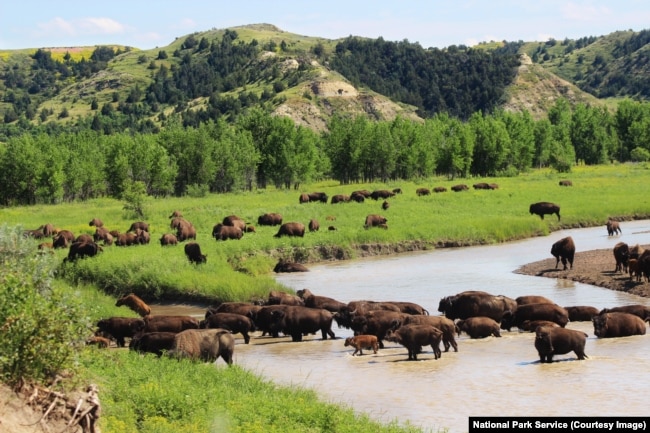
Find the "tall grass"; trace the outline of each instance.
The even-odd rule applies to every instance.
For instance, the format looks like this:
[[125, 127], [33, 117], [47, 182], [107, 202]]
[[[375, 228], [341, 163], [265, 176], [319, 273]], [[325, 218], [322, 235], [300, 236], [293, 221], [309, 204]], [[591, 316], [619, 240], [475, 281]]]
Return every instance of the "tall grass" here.
[[[152, 242], [147, 246], [124, 247], [109, 246], [97, 257], [61, 267], [61, 275], [73, 282], [91, 281], [113, 294], [132, 291], [149, 298], [175, 298], [180, 296], [204, 300], [245, 300], [267, 294], [269, 289], [277, 287], [271, 273], [274, 263], [281, 257], [307, 263], [322, 260], [354, 258], [369, 254], [451, 246], [499, 243], [527, 237], [543, 235], [562, 228], [604, 225], [608, 218], [646, 218], [650, 216], [650, 200], [647, 196], [646, 185], [650, 184], [650, 171], [645, 164], [625, 164], [593, 167], [576, 167], [568, 177], [573, 181], [573, 187], [559, 187], [558, 181], [567, 177], [548, 170], [538, 170], [512, 178], [456, 180], [437, 178], [413, 182], [343, 185], [330, 181], [307, 185], [299, 191], [271, 189], [229, 194], [212, 194], [205, 197], [150, 199], [145, 205], [146, 219], [151, 228]], [[32, 228], [48, 222], [77, 234], [94, 232], [88, 223], [93, 217], [102, 218], [109, 229], [127, 230], [132, 221], [123, 211], [123, 203], [109, 198], [83, 202], [0, 209], [0, 221]], [[198, 228], [197, 240], [208, 257], [207, 264], [192, 266], [185, 258], [182, 245], [162, 248], [157, 242], [161, 235], [170, 231], [168, 216], [177, 209]], [[323, 191], [329, 195], [348, 194], [357, 189], [391, 189], [399, 186], [403, 192], [389, 199], [390, 209], [381, 210], [381, 201], [367, 200], [363, 203], [298, 203], [299, 192]], [[267, 212], [281, 212], [285, 222], [297, 221], [307, 225], [311, 217], [320, 220], [321, 231], [305, 234], [304, 238], [274, 237], [278, 227], [257, 226], [257, 216]], [[248, 233], [239, 241], [216, 241], [211, 237], [212, 227], [230, 213], [238, 215], [256, 227], [256, 233]], [[544, 220], [528, 212], [529, 204], [538, 201], [551, 201], [560, 205], [562, 219], [547, 215]], [[467, 183], [471, 190], [463, 192], [448, 192], [419, 197], [414, 193], [418, 187], [451, 186], [458, 183]], [[388, 217], [388, 230], [363, 228], [365, 217], [373, 212]], [[499, 184], [498, 190], [473, 190], [470, 186], [480, 180]], [[67, 252], [56, 251], [56, 258], [61, 261]], [[326, 230], [331, 224], [336, 230]]]

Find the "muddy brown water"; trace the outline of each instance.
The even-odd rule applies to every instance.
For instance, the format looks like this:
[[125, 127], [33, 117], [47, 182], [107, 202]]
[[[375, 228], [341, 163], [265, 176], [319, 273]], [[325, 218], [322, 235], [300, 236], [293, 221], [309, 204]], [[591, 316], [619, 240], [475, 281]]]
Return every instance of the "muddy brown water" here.
[[[452, 433], [468, 432], [468, 416], [647, 416], [648, 406], [645, 389], [650, 385], [650, 335], [610, 339], [596, 339], [591, 322], [574, 322], [566, 326], [589, 334], [586, 346], [587, 361], [578, 361], [573, 353], [556, 356], [552, 364], [539, 363], [532, 333], [502, 331], [502, 338], [470, 339], [464, 334], [458, 340], [459, 352], [443, 352], [441, 359], [435, 360], [429, 346], [416, 361], [407, 361], [406, 349], [389, 341], [376, 355], [364, 350], [364, 356], [351, 357], [352, 349], [343, 346], [344, 338], [353, 334], [350, 330], [333, 327], [337, 339], [323, 341], [317, 336], [309, 336], [302, 342], [293, 343], [287, 338], [276, 339], [255, 335], [247, 346], [238, 334], [234, 363], [277, 383], [315, 389], [325, 401], [347, 405], [382, 422], [410, 423], [427, 431], [446, 429]], [[605, 227], [559, 231], [548, 236], [499, 245], [439, 250], [310, 266], [310, 273], [278, 274], [276, 280], [296, 290], [308, 287], [314, 294], [327, 296], [346, 302], [363, 299], [417, 302], [436, 315], [440, 298], [466, 290], [475, 289], [514, 297], [532, 294], [547, 296], [561, 306], [590, 305], [600, 308], [636, 303], [650, 305], [649, 299], [570, 281], [520, 275], [512, 272], [524, 264], [549, 258], [552, 243], [568, 235], [574, 238], [577, 251], [611, 248], [619, 241], [631, 244], [650, 244], [650, 220], [622, 223], [623, 235], [608, 237]], [[189, 305], [154, 306], [154, 314], [191, 314], [202, 316], [206, 308]]]

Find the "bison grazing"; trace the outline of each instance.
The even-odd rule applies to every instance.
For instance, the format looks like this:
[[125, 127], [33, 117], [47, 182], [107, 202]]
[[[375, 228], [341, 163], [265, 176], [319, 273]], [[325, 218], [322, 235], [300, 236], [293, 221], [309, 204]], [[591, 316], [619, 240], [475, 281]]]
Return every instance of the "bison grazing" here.
[[426, 188], [418, 188], [416, 191], [416, 195], [419, 196], [423, 196], [430, 195], [431, 193], [430, 189]]
[[351, 198], [350, 197], [349, 195], [342, 194], [339, 194], [332, 196], [331, 201], [330, 199], [331, 204], [344, 203], [345, 203], [349, 202]]
[[115, 305], [118, 307], [124, 305], [128, 307], [132, 310], [138, 314], [143, 317], [147, 316], [151, 313], [151, 309], [143, 300], [133, 293], [131, 293], [118, 299]]
[[285, 223], [281, 225], [278, 232], [273, 236], [277, 238], [283, 236], [293, 236], [304, 237], [305, 229], [304, 224], [297, 222], [288, 222], [290, 223]]
[[583, 360], [587, 357], [584, 350], [586, 342], [587, 334], [581, 331], [556, 327], [549, 327], [541, 326], [536, 329], [536, 335], [534, 345], [538, 352], [541, 362], [551, 363], [554, 355], [559, 355], [568, 353], [573, 351], [579, 360]]
[[451, 187], [451, 190], [455, 192], [458, 192], [465, 191], [469, 190], [468, 186], [464, 184], [459, 184]]
[[89, 222], [89, 226], [95, 226], [96, 228], [100, 228], [104, 225], [101, 219], [97, 218], [94, 218]]
[[620, 272], [627, 273], [630, 252], [629, 251], [629, 247], [625, 242], [620, 242], [615, 245], [613, 249], [613, 253], [615, 260], [616, 264], [615, 268], [615, 272]]
[[380, 215], [375, 214], [371, 214], [366, 217], [364, 225], [364, 228], [368, 229], [368, 228], [381, 226], [381, 224], [386, 224], [388, 220], [384, 217]]
[[390, 207], [390, 203], [388, 201], [384, 201], [382, 204], [382, 210], [386, 210]]
[[178, 210], [174, 210], [170, 215], [168, 218], [182, 218], [183, 216], [182, 212]]
[[473, 184], [473, 189], [477, 190], [478, 189], [483, 189], [487, 190], [491, 189], [491, 188], [489, 184], [484, 182], [480, 182], [480, 183]]
[[191, 225], [184, 224], [179, 227], [176, 234], [177, 239], [181, 242], [192, 239], [196, 240], [197, 233], [195, 227]]
[[228, 226], [221, 223], [217, 223], [213, 228], [212, 235], [217, 241], [222, 240], [227, 240], [229, 239], [238, 240], [242, 238], [244, 232], [238, 227], [232, 226]]
[[606, 224], [607, 231], [609, 236], [617, 235], [622, 233], [619, 222], [618, 221], [608, 220]]
[[92, 257], [96, 255], [102, 251], [102, 247], [93, 241], [88, 242], [75, 242], [71, 244], [68, 255], [63, 261], [74, 261], [79, 258]]
[[133, 222], [127, 232], [134, 232], [138, 229], [149, 232], [149, 227], [148, 223], [140, 221], [136, 222]]
[[207, 261], [207, 256], [201, 253], [200, 245], [195, 242], [191, 242], [185, 245], [184, 250], [186, 256], [191, 263], [197, 264], [206, 263]]
[[438, 193], [447, 192], [447, 188], [446, 187], [438, 186], [433, 188], [433, 192]]
[[314, 219], [310, 219], [308, 226], [310, 232], [318, 231], [320, 227], [318, 220]]
[[160, 239], [160, 242], [161, 246], [177, 245], [178, 241], [176, 235], [169, 233], [165, 234], [164, 233]]
[[354, 356], [358, 353], [361, 357], [363, 354], [362, 349], [372, 349], [375, 355], [378, 350], [378, 341], [376, 336], [372, 335], [358, 335], [351, 337], [347, 337], [344, 344], [345, 347], [351, 346], [355, 348], [354, 353], [353, 351], [352, 356]]
[[559, 186], [573, 186], [572, 181], [570, 180], [560, 180], [559, 182]]
[[272, 226], [281, 225], [283, 218], [281, 214], [277, 213], [266, 213], [258, 217], [258, 225], [263, 226]]
[[430, 325], [405, 325], [393, 330], [389, 330], [384, 337], [388, 341], [395, 342], [407, 348], [408, 352], [408, 360], [417, 360], [417, 354], [421, 352], [422, 346], [426, 346], [431, 345], [435, 359], [439, 359], [441, 356], [440, 344], [442, 337], [442, 331]]
[[560, 207], [554, 203], [546, 202], [537, 202], [539, 203], [534, 203], [530, 205], [529, 210], [530, 214], [534, 214], [539, 215], [542, 220], [544, 219], [544, 215], [548, 214], [549, 215], [556, 214], [559, 222], [560, 218]]
[[304, 193], [299, 196], [299, 203], [302, 204], [307, 203], [311, 200], [309, 200], [309, 195], [305, 193]]
[[392, 197], [396, 196], [394, 195], [396, 194], [391, 191], [387, 190], [375, 190], [370, 194], [370, 198], [374, 200], [385, 199]]
[[551, 255], [556, 258], [556, 269], [561, 259], [563, 266], [563, 270], [567, 270], [567, 262], [569, 263], [571, 270], [573, 266], [574, 257], [575, 253], [575, 245], [573, 240], [570, 236], [559, 240], [552, 245], [551, 251]]

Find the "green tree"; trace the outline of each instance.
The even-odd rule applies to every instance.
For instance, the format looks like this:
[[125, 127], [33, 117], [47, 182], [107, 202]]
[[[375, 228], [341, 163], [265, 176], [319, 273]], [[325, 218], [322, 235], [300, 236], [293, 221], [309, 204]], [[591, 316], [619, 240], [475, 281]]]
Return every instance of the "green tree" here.
[[138, 219], [146, 219], [145, 205], [147, 197], [146, 190], [146, 185], [140, 181], [128, 182], [123, 186], [122, 200], [124, 201], [123, 209], [127, 212], [127, 217]]
[[571, 142], [571, 111], [569, 103], [566, 99], [561, 98], [549, 109], [548, 118], [552, 126], [552, 147], [550, 150], [550, 165], [559, 172], [569, 172], [576, 162], [574, 149]]

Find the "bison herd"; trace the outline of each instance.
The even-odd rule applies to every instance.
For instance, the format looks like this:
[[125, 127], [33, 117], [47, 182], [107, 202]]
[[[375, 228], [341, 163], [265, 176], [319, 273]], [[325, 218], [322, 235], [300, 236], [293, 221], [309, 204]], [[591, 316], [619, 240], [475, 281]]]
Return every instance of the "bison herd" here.
[[98, 321], [95, 333], [87, 343], [107, 346], [106, 341], [114, 341], [116, 347], [127, 347], [140, 353], [149, 353], [213, 362], [220, 358], [232, 365], [235, 346], [234, 335], [241, 335], [244, 344], [249, 344], [252, 338], [269, 338], [290, 337], [292, 342], [301, 342], [306, 335], [315, 334], [323, 340], [336, 338], [333, 325], [353, 331], [353, 336], [344, 340], [343, 347], [353, 347], [352, 356], [362, 356], [364, 349], [376, 352], [385, 348], [384, 341], [396, 343], [406, 349], [407, 360], [417, 360], [421, 354], [432, 353], [434, 361], [450, 350], [459, 351], [457, 338], [464, 333], [471, 339], [501, 337], [502, 331], [534, 333], [533, 345], [542, 363], [552, 362], [554, 356], [573, 352], [579, 361], [587, 358], [585, 348], [588, 335], [582, 331], [566, 328], [571, 322], [592, 322], [595, 336], [599, 338], [615, 338], [646, 334], [646, 322], [650, 321], [650, 308], [637, 304], [601, 309], [586, 305], [561, 307], [544, 296], [531, 295], [514, 298], [476, 290], [466, 291], [441, 298], [438, 305], [439, 315], [433, 315], [423, 306], [408, 301], [379, 301], [363, 300], [344, 302], [303, 289], [293, 294], [272, 290], [266, 299], [255, 302], [225, 302], [207, 308], [202, 319], [190, 316], [154, 315], [142, 300], [132, 293], [119, 299], [115, 305], [126, 305], [141, 317], [110, 317]]

